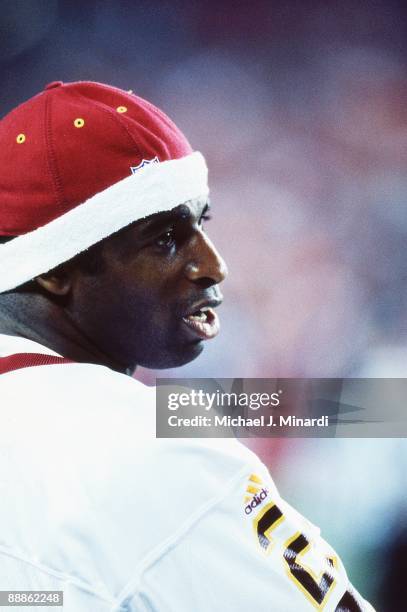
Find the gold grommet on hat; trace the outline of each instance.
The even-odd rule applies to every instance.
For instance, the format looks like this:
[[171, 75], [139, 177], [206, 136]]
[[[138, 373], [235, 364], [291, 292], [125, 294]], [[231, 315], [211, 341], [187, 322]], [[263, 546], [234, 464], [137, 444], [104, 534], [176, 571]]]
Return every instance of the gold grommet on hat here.
[[118, 113], [123, 113], [127, 112], [127, 107], [123, 106], [118, 106], [116, 109]]
[[85, 122], [83, 118], [76, 118], [73, 123], [76, 128], [82, 128], [85, 124]]
[[25, 142], [26, 138], [25, 134], [21, 133], [16, 137], [16, 142], [19, 144], [21, 144]]

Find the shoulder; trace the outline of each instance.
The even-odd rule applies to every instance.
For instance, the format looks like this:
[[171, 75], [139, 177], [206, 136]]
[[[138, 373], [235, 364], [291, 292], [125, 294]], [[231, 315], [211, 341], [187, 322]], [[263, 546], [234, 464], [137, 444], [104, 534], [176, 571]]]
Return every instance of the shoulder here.
[[[69, 482], [65, 483], [67, 492], [73, 488], [87, 489], [97, 501], [109, 507], [114, 499], [120, 499], [124, 491], [140, 502], [143, 490], [151, 503], [150, 513], [162, 505], [162, 499], [171, 500], [174, 510], [184, 516], [212, 496], [218, 495], [226, 483], [253, 469], [262, 469], [259, 461], [253, 453], [234, 439], [156, 439], [156, 422], [155, 390], [129, 377], [100, 366], [84, 364], [66, 364], [31, 368], [2, 377], [1, 384], [2, 397], [8, 400], [3, 415], [10, 440], [16, 439], [16, 430], [22, 422], [26, 426], [19, 432], [21, 445], [20, 452], [27, 456], [27, 465], [40, 471], [45, 478], [49, 474], [52, 488], [52, 474], [59, 468], [62, 477], [69, 476]], [[29, 462], [28, 455], [35, 455], [35, 462]], [[123, 504], [123, 512], [130, 506]], [[69, 456], [69, 474], [66, 466]], [[54, 457], [51, 465], [48, 457]]]
[[104, 407], [134, 406], [136, 402], [147, 401], [151, 403], [154, 399], [154, 391], [136, 380], [105, 367], [93, 364], [71, 363], [27, 367], [10, 372], [0, 377], [0, 389], [3, 397], [9, 397], [14, 411], [18, 410], [27, 411], [34, 407], [38, 411], [45, 412], [49, 410], [61, 412], [68, 410], [73, 415], [79, 408], [83, 419], [88, 411], [93, 412], [98, 406], [102, 417]]
[[[7, 461], [0, 466], [0, 481], [3, 475], [10, 483], [10, 499], [0, 511], [5, 523], [13, 525], [8, 536], [12, 546], [22, 535], [27, 555], [33, 556], [36, 550], [43, 550], [45, 538], [47, 550], [42, 552], [44, 564], [64, 570], [65, 562], [58, 542], [73, 538], [81, 562], [78, 571], [92, 583], [102, 574], [109, 590], [116, 590], [130, 578], [136, 566], [166, 550], [212, 510], [224, 506], [223, 500], [227, 500], [228, 511], [221, 510], [219, 517], [226, 524], [230, 523], [230, 509], [238, 506], [242, 513], [244, 496], [251, 473], [260, 474], [265, 469], [253, 453], [234, 439], [157, 439], [155, 433], [155, 391], [130, 378], [100, 366], [70, 365], [32, 368], [22, 376], [12, 373], [0, 381], [1, 391], [9, 395], [2, 411]], [[10, 500], [16, 497], [24, 489], [25, 505], [30, 508], [18, 525], [13, 523], [13, 506]], [[47, 541], [45, 533], [59, 533], [58, 540]], [[36, 537], [30, 537], [35, 524]]]

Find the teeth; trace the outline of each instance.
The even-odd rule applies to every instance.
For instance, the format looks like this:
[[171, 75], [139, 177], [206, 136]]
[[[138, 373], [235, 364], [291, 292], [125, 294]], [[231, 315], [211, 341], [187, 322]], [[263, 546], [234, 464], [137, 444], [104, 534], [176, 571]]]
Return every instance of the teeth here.
[[205, 322], [207, 319], [207, 311], [203, 310], [198, 311], [198, 312], [188, 316], [188, 320], [189, 319], [193, 321]]

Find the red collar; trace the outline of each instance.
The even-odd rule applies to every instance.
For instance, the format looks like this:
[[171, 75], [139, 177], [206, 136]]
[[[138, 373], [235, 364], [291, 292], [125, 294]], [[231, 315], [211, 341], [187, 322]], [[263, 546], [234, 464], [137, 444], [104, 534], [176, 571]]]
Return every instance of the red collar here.
[[72, 361], [63, 357], [37, 353], [17, 353], [4, 357], [0, 357], [0, 375], [11, 371], [34, 366], [58, 364], [73, 363]]

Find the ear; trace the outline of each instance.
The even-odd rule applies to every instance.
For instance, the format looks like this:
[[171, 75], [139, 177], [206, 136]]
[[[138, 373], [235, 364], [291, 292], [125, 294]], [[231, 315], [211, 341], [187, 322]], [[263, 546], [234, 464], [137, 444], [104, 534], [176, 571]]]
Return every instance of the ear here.
[[67, 295], [71, 290], [72, 286], [72, 282], [70, 277], [66, 274], [56, 274], [51, 272], [51, 273], [42, 275], [35, 278], [35, 281], [44, 289], [50, 293], [54, 295], [63, 296]]

